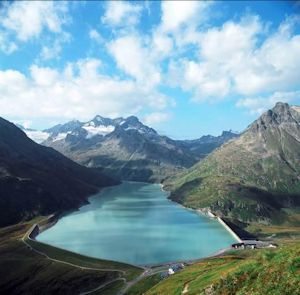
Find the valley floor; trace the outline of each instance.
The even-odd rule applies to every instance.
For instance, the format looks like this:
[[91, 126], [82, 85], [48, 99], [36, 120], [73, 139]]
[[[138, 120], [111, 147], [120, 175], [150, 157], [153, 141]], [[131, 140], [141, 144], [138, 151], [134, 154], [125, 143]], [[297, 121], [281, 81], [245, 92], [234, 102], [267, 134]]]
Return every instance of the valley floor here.
[[184, 269], [164, 279], [162, 275], [166, 273], [171, 264], [140, 268], [122, 263], [92, 258], [47, 245], [30, 238], [36, 223], [45, 226], [45, 221], [42, 217], [29, 222], [0, 229], [0, 284], [1, 294], [36, 294], [42, 289], [44, 294], [115, 294], [119, 295], [124, 294], [172, 295], [181, 294], [293, 294], [300, 294], [300, 242], [297, 238], [300, 228], [292, 228], [252, 226], [251, 231], [256, 231], [265, 237], [281, 237], [278, 241], [279, 249], [243, 250], [228, 250], [218, 254], [217, 256], [186, 263]]

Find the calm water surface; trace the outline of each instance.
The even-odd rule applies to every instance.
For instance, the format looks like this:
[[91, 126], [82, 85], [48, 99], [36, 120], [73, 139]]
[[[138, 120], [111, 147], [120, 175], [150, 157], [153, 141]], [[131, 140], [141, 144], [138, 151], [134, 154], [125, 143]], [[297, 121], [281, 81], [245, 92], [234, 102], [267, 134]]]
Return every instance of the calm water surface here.
[[149, 264], [200, 258], [212, 254], [234, 242], [234, 238], [215, 220], [202, 216], [167, 199], [168, 193], [161, 190], [160, 185], [132, 182], [125, 182], [118, 186], [107, 188], [97, 195], [89, 198], [90, 204], [83, 206], [80, 210], [67, 215], [60, 219], [56, 225], [39, 235], [37, 240], [66, 249], [86, 255], [105, 259], [121, 261], [134, 264]]

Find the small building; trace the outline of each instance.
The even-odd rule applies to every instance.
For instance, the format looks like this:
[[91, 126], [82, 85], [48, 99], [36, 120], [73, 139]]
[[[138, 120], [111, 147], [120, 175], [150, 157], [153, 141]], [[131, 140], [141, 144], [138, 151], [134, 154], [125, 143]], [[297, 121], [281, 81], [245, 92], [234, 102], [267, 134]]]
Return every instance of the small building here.
[[168, 274], [171, 275], [175, 273], [173, 269], [174, 268], [169, 268], [168, 270]]
[[276, 248], [279, 246], [276, 244], [270, 243], [268, 246], [268, 248]]
[[237, 249], [244, 249], [245, 248], [245, 244], [243, 243], [235, 243], [231, 245], [232, 248]]
[[182, 263], [178, 264], [172, 265], [172, 268], [174, 272], [176, 272], [184, 268], [184, 264]]

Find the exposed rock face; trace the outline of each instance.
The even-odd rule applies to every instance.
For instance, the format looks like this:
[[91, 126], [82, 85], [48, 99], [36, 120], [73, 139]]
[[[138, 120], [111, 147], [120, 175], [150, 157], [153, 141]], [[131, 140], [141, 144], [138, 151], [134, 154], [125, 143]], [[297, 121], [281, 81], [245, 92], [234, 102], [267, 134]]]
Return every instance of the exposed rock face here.
[[191, 141], [173, 140], [165, 136], [161, 136], [153, 129], [141, 123], [137, 117], [131, 116], [125, 119], [124, 118], [110, 119], [97, 116], [92, 120], [85, 123], [77, 121], [73, 121], [63, 125], [59, 125], [44, 131], [49, 133], [48, 139], [43, 144], [54, 148], [73, 160], [89, 167], [96, 167], [100, 168], [108, 175], [124, 180], [128, 180], [158, 182], [169, 176], [185, 170], [191, 166], [221, 144], [237, 135], [231, 132], [224, 132], [220, 137], [205, 136], [197, 140]]
[[77, 208], [81, 204], [85, 201], [87, 196], [98, 191], [100, 187], [118, 183], [94, 169], [89, 169], [78, 164], [65, 157], [51, 148], [39, 145], [27, 137], [25, 133], [18, 128], [13, 124], [1, 118], [0, 119], [0, 226], [9, 225], [40, 214], [46, 214], [52, 212]]
[[300, 205], [300, 116], [299, 107], [291, 107], [285, 103], [277, 103], [273, 109], [266, 112], [249, 126], [241, 136], [223, 145], [201, 162], [193, 166], [190, 170], [169, 183], [173, 191], [172, 198], [192, 207], [209, 207], [219, 214], [244, 221], [256, 221], [265, 223], [298, 222], [295, 218], [287, 215], [283, 208], [289, 208]]

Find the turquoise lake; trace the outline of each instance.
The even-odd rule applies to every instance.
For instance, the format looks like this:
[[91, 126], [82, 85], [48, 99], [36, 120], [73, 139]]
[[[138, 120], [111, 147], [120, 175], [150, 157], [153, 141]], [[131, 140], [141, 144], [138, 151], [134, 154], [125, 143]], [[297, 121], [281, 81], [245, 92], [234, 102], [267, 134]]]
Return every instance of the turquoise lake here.
[[37, 240], [46, 243], [82, 254], [95, 257], [141, 265], [195, 259], [211, 255], [235, 242], [234, 238], [214, 219], [209, 218], [187, 209], [167, 199], [168, 193], [162, 190], [160, 185], [134, 182], [124, 182], [120, 185], [106, 188], [99, 193], [89, 198], [90, 204], [81, 207], [79, 211], [73, 212], [61, 218], [54, 226], [37, 236]]

